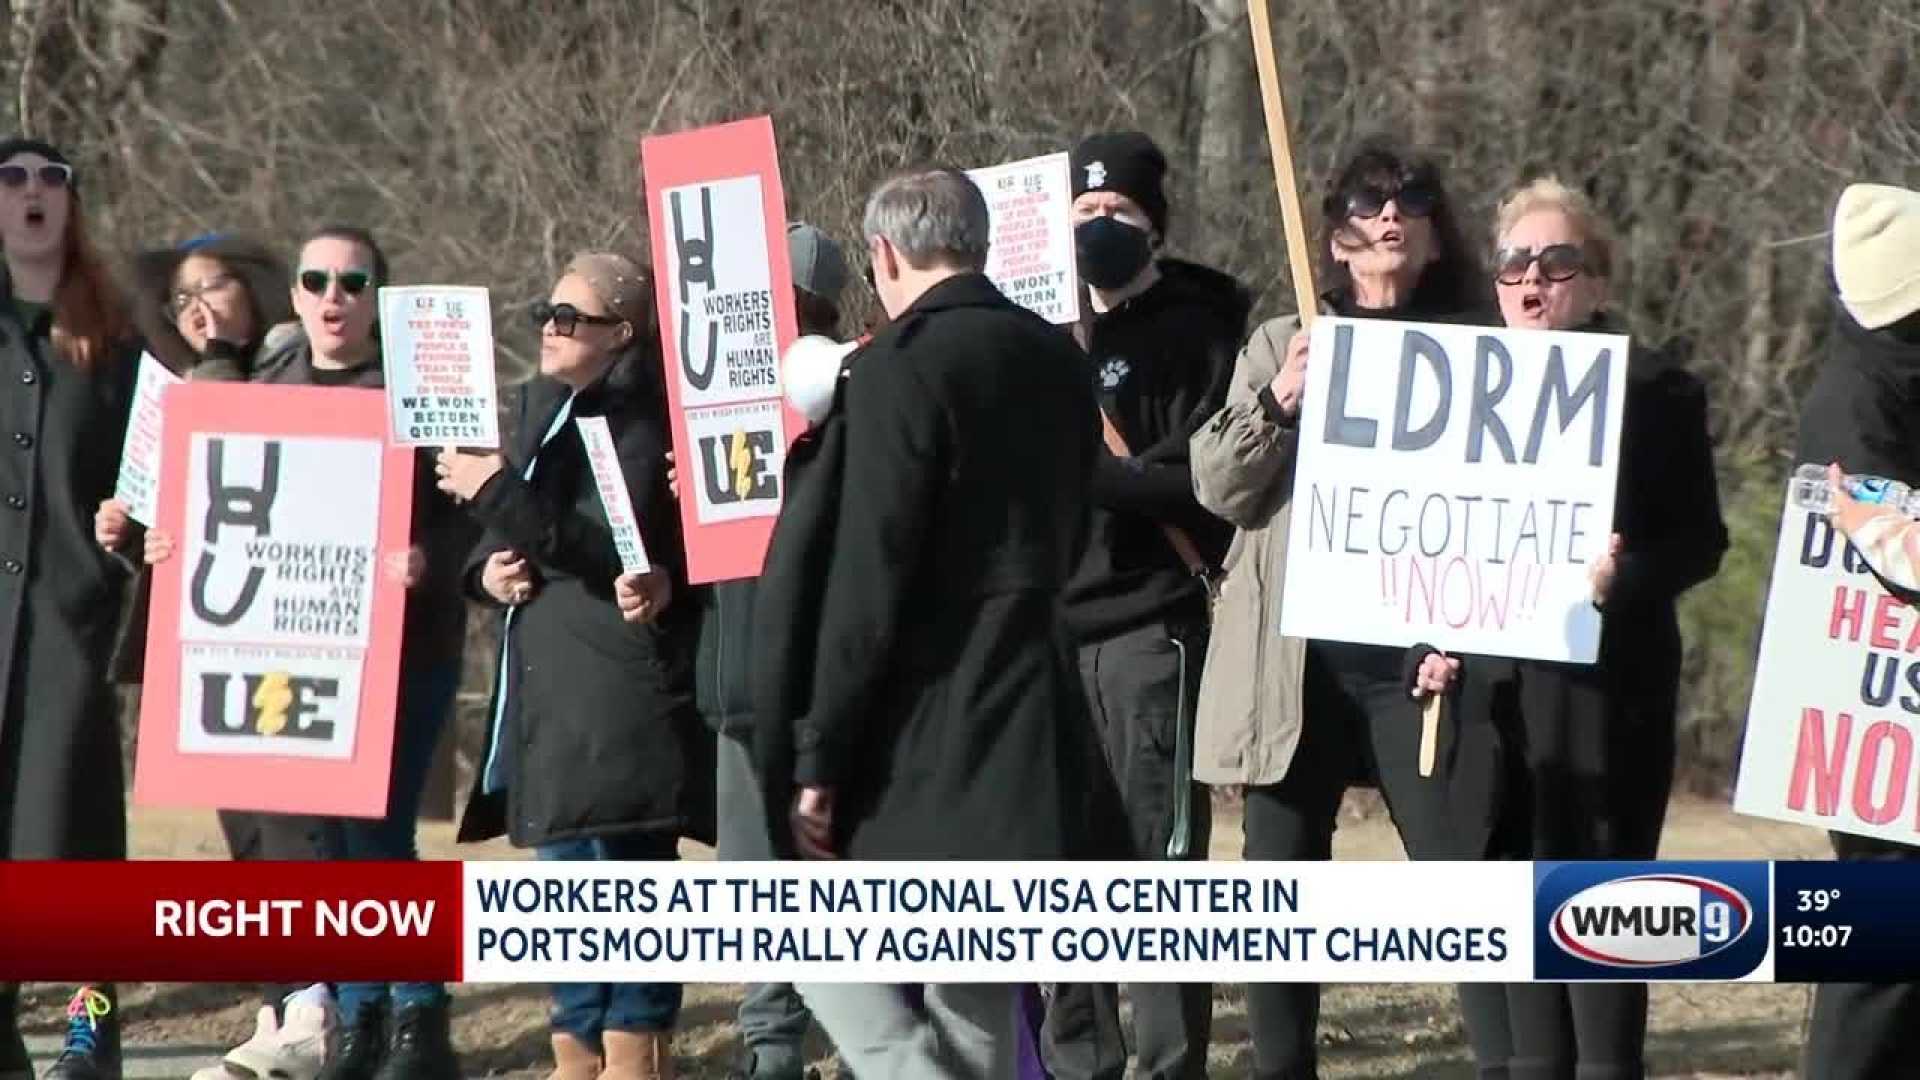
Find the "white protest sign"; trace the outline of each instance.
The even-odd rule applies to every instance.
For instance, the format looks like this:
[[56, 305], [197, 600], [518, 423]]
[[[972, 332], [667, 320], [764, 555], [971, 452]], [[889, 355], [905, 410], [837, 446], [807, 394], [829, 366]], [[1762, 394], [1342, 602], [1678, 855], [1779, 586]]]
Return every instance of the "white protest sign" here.
[[[667, 190], [666, 203], [674, 210], [675, 237], [703, 239], [702, 258], [669, 261], [666, 276], [671, 296], [688, 298], [669, 312], [678, 333], [680, 404], [683, 410], [777, 398], [781, 393], [772, 282], [760, 176], [749, 175]], [[762, 511], [769, 516], [778, 510], [777, 500]]]
[[585, 447], [588, 459], [624, 571], [629, 574], [646, 574], [651, 567], [609, 426], [605, 417], [577, 417], [575, 423]]
[[[229, 719], [179, 725], [181, 752], [243, 753], [341, 760], [351, 757], [355, 743], [360, 683], [371, 636], [379, 534], [383, 445], [375, 439], [195, 433], [191, 439], [185, 521], [198, 523], [219, 511], [212, 541], [200, 527], [185, 530], [177, 557], [193, 570], [188, 601], [178, 608], [178, 635], [181, 648], [180, 717]], [[252, 713], [260, 716], [258, 733], [244, 735], [232, 729]], [[269, 672], [253, 681], [231, 678], [236, 669]]]
[[1611, 533], [1629, 343], [1623, 336], [1324, 318], [1314, 323], [1293, 490], [1281, 632], [1289, 636], [1400, 646], [1426, 641], [1449, 651], [1579, 662], [1596, 660], [1602, 618], [1591, 602], [1589, 564], [1604, 553]]
[[1789, 498], [1783, 512], [1733, 804], [1739, 813], [1909, 843], [1920, 842], [1920, 790], [1914, 768], [1915, 730], [1920, 721], [1920, 613], [1885, 591], [1854, 547], [1832, 529], [1823, 514], [1795, 507]]
[[1071, 216], [1072, 195], [1069, 155], [1063, 152], [967, 172], [986, 198], [991, 224], [986, 274], [1009, 299], [1058, 325], [1079, 320], [1079, 290]]
[[380, 325], [392, 438], [397, 445], [465, 447], [491, 449], [499, 447], [498, 406], [490, 298], [485, 287], [424, 286], [420, 287], [384, 287], [379, 290]]
[[131, 519], [150, 527], [156, 520], [162, 448], [163, 390], [182, 381], [149, 353], [141, 353], [114, 498], [125, 506]]

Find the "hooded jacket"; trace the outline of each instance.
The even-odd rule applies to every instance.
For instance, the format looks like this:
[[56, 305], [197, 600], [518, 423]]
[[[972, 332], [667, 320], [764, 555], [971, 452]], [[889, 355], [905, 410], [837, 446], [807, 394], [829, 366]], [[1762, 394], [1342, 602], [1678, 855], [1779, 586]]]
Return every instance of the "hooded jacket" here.
[[1236, 355], [1245, 336], [1252, 299], [1247, 289], [1229, 275], [1184, 261], [1162, 259], [1159, 280], [1146, 291], [1091, 319], [1086, 336], [1095, 395], [1134, 455], [1127, 459], [1103, 451], [1095, 461], [1089, 546], [1065, 594], [1067, 621], [1078, 642], [1100, 641], [1157, 622], [1188, 626], [1205, 622], [1206, 591], [1172, 547], [1163, 526], [1173, 525], [1186, 532], [1210, 567], [1219, 567], [1233, 528], [1203, 508], [1195, 497], [1188, 447], [1190, 437], [1224, 405]]

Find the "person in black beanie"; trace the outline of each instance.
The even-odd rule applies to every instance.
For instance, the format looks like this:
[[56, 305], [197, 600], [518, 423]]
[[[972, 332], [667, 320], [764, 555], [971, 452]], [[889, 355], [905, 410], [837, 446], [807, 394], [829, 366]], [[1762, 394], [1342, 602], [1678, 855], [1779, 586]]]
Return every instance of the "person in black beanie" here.
[[[1221, 406], [1251, 306], [1250, 292], [1226, 273], [1160, 255], [1168, 228], [1167, 159], [1149, 137], [1136, 131], [1089, 136], [1071, 154], [1077, 264], [1087, 288], [1079, 334], [1090, 360], [1088, 375], [1103, 408], [1105, 452], [1097, 458], [1089, 545], [1065, 596], [1067, 620], [1077, 647], [1082, 684], [1127, 810], [1128, 852], [1140, 859], [1206, 859], [1210, 832], [1210, 804], [1204, 788], [1192, 781], [1192, 726], [1208, 632], [1208, 579], [1224, 554], [1232, 529], [1197, 504], [1188, 463], [1188, 439]], [[1121, 1077], [1127, 1060], [1114, 985], [1057, 986], [1049, 1005], [1042, 1035], [1047, 1068], [1060, 1080]], [[1167, 1078], [1205, 1076], [1212, 991], [1207, 984], [1130, 985], [1140, 1075]]]

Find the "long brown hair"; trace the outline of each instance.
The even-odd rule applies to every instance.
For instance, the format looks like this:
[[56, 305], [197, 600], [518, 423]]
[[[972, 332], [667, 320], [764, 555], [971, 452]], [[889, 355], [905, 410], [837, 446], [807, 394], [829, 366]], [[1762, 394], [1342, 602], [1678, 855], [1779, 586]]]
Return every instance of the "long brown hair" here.
[[89, 240], [83, 220], [83, 209], [77, 189], [70, 188], [62, 273], [53, 298], [52, 346], [81, 371], [90, 371], [107, 358], [112, 348], [132, 336], [132, 322], [126, 302], [107, 266]]

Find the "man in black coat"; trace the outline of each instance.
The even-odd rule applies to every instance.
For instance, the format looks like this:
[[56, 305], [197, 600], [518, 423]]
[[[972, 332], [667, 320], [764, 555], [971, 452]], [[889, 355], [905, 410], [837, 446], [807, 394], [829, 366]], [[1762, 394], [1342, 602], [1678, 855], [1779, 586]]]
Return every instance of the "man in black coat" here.
[[[1192, 777], [1194, 719], [1208, 630], [1207, 575], [1220, 564], [1233, 529], [1198, 505], [1188, 460], [1188, 441], [1198, 426], [1222, 407], [1252, 302], [1247, 290], [1225, 273], [1158, 255], [1167, 230], [1166, 158], [1147, 135], [1116, 131], [1087, 137], [1071, 154], [1077, 263], [1090, 292], [1081, 330], [1090, 357], [1085, 376], [1103, 408], [1106, 451], [1096, 460], [1090, 542], [1066, 594], [1068, 622], [1076, 643], [1081, 681], [1110, 768], [1126, 805], [1127, 852], [1136, 859], [1206, 859], [1210, 834], [1210, 796]], [[1045, 1018], [1045, 1054], [1050, 1072], [1061, 1080], [1119, 1078], [1127, 1067], [1116, 986], [1076, 984], [1058, 987]], [[1208, 983], [1131, 985], [1139, 1075], [1162, 1077], [1204, 1076], [1212, 1005]]]
[[[791, 783], [782, 790], [776, 776], [768, 798], [790, 809], [795, 846], [804, 856], [900, 860], [1069, 858], [1084, 851], [1091, 742], [1060, 610], [1060, 595], [1083, 547], [1099, 418], [1081, 355], [1067, 337], [1009, 301], [982, 275], [990, 233], [985, 199], [962, 172], [932, 167], [895, 176], [872, 194], [864, 224], [878, 294], [892, 321], [857, 356], [840, 392], [838, 501], [813, 530], [777, 530], [767, 574], [787, 565], [780, 548], [809, 545], [825, 528], [823, 583], [811, 611], [787, 611], [788, 636], [812, 634], [811, 677], [803, 704], [762, 722], [792, 724]], [[864, 1076], [1005, 1077], [1014, 1071], [1014, 991], [1010, 985], [929, 985], [923, 1012], [911, 1007], [897, 986], [803, 986], [801, 991], [855, 1073]], [[768, 579], [761, 596], [792, 594], [778, 579]]]
[[[1886, 186], [1859, 184], [1844, 191], [1835, 212], [1833, 262], [1837, 294], [1829, 354], [1803, 404], [1795, 462], [1837, 463], [1849, 474], [1870, 474], [1920, 487], [1920, 193]], [[1920, 1056], [1920, 982], [1893, 984], [1823, 984], [1816, 989], [1805, 1049], [1804, 1074], [1809, 1080], [1874, 1080], [1911, 1075]], [[1920, 858], [1920, 848], [1862, 836], [1834, 832], [1831, 837], [1837, 856], [1845, 860], [1911, 860]]]

